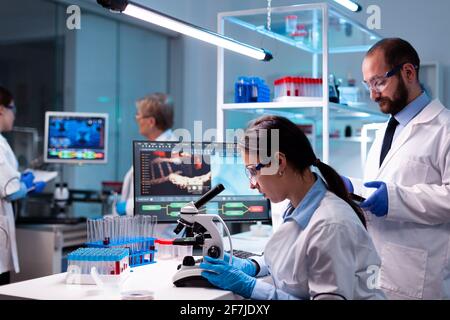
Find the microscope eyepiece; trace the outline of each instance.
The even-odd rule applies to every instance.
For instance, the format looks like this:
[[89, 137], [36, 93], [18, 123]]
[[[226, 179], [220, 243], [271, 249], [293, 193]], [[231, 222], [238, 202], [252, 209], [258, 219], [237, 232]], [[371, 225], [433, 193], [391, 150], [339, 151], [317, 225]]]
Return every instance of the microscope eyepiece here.
[[226, 188], [222, 185], [224, 184], [220, 184], [210, 190], [194, 203], [194, 206], [198, 209], [199, 209], [208, 202], [224, 190]]

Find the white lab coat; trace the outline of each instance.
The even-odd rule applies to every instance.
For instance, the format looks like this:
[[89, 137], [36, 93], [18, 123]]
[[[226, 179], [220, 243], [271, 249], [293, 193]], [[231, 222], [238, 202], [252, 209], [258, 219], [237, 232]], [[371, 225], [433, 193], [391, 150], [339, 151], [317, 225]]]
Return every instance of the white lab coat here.
[[[295, 220], [288, 220], [280, 225], [267, 244], [264, 251], [264, 261], [270, 272], [272, 284], [275, 286], [277, 299], [289, 299], [294, 298], [309, 299], [319, 294], [330, 293], [338, 295], [329, 295], [325, 297], [339, 299], [343, 296], [347, 299], [385, 299], [383, 292], [377, 288], [378, 273], [381, 262], [370, 237], [352, 208], [332, 192], [327, 191], [319, 206], [315, 211], [304, 230]], [[324, 298], [321, 294], [317, 299]]]
[[[133, 165], [125, 175], [121, 193], [121, 201], [127, 201], [126, 206], [126, 212], [127, 216], [134, 216], [134, 176]], [[155, 141], [177, 141], [177, 137], [173, 133], [171, 129], [168, 129], [161, 134]]]
[[19, 272], [19, 266], [15, 230], [15, 222], [12, 204], [4, 199], [8, 195], [12, 194], [20, 189], [20, 174], [18, 171], [18, 163], [13, 152], [5, 138], [0, 133], [0, 273], [11, 271]]
[[[394, 141], [380, 169], [379, 160], [386, 125], [379, 130], [368, 156], [364, 174], [364, 181], [382, 181], [387, 184], [389, 208], [387, 216], [379, 218], [370, 214], [369, 231], [382, 260], [380, 285], [390, 299], [450, 299], [450, 110], [446, 109], [437, 99], [428, 105], [405, 127]], [[356, 193], [368, 197], [375, 189], [363, 188], [361, 181], [353, 180]]]

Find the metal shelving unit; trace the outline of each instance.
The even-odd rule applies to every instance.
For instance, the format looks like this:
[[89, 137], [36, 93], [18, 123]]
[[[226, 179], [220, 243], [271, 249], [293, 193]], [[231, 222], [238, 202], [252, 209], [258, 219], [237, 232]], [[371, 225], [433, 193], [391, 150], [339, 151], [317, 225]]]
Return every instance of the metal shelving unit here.
[[[225, 112], [238, 112], [260, 114], [295, 115], [296, 118], [302, 118], [312, 120], [322, 119], [322, 136], [323, 142], [322, 153], [323, 161], [329, 163], [329, 145], [330, 141], [329, 132], [329, 119], [336, 119], [350, 120], [355, 119], [365, 119], [374, 122], [381, 122], [386, 120], [386, 116], [375, 110], [362, 105], [354, 106], [343, 105], [329, 102], [328, 76], [329, 72], [329, 54], [338, 54], [367, 51], [372, 45], [382, 38], [325, 3], [318, 3], [270, 8], [272, 25], [270, 32], [265, 26], [267, 12], [266, 8], [241, 11], [218, 13], [218, 32], [225, 35], [225, 22], [250, 30], [284, 44], [312, 54], [312, 76], [317, 77], [321, 73], [323, 81], [322, 97], [303, 97], [295, 101], [256, 103], [227, 103], [224, 96], [225, 60], [223, 49], [218, 48], [217, 71], [217, 118], [218, 140], [223, 141], [224, 133], [226, 128], [225, 119]], [[286, 15], [296, 15], [309, 29], [309, 39], [299, 39], [284, 32], [285, 19]], [[342, 24], [342, 28], [329, 29], [331, 20], [335, 25]], [[352, 28], [353, 37], [343, 36], [348, 32], [348, 28]]]

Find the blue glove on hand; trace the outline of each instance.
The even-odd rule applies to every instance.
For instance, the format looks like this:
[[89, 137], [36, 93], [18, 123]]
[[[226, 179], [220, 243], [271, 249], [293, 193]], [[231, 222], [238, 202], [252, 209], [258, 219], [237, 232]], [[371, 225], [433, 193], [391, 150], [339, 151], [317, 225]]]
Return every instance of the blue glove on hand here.
[[203, 262], [199, 265], [204, 271], [200, 274], [212, 284], [220, 288], [234, 292], [246, 298], [250, 298], [253, 290], [256, 284], [256, 279], [237, 269], [223, 260], [219, 259], [215, 259], [205, 256], [204, 258], [208, 263]]
[[26, 197], [28, 190], [28, 189], [25, 184], [26, 183], [21, 182], [20, 187], [20, 189], [14, 193], [11, 194], [5, 197], [6, 200], [10, 202], [13, 201]]
[[365, 187], [372, 188], [378, 188], [368, 199], [361, 203], [361, 208], [369, 210], [372, 213], [379, 217], [385, 216], [388, 212], [388, 196], [387, 187], [385, 183], [380, 181], [371, 181], [373, 182], [368, 182], [364, 184]]
[[122, 216], [126, 214], [126, 203], [128, 202], [124, 201], [120, 201], [116, 203], [116, 212], [120, 215]]
[[353, 193], [354, 192], [354, 188], [352, 183], [350, 179], [346, 177], [341, 175], [341, 179], [342, 179], [346, 188], [349, 193]]
[[[233, 256], [232, 262], [232, 266], [236, 268], [237, 269], [242, 271], [248, 275], [253, 277], [256, 276], [256, 268], [255, 263], [248, 259], [244, 259]], [[229, 263], [230, 259], [230, 255], [226, 252], [224, 254], [224, 258], [223, 260], [227, 263]]]
[[38, 181], [34, 183], [33, 184], [34, 189], [30, 192], [31, 194], [36, 193], [42, 193], [46, 186], [46, 183], [42, 181]]
[[20, 181], [24, 183], [27, 189], [29, 189], [33, 186], [33, 182], [35, 178], [34, 174], [32, 172], [28, 171], [21, 173]]

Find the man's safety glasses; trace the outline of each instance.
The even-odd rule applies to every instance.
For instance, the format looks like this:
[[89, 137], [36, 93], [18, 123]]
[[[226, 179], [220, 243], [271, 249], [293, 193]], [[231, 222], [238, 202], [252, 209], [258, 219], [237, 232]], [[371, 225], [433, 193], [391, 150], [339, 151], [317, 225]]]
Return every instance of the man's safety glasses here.
[[[380, 93], [385, 90], [388, 84], [388, 79], [395, 75], [396, 74], [402, 69], [404, 65], [408, 63], [409, 62], [405, 62], [403, 63], [398, 65], [391, 70], [387, 72], [386, 73], [385, 75], [381, 76], [375, 76], [368, 81], [369, 82], [363, 81], [362, 82], [368, 91], [375, 91], [376, 93]], [[417, 71], [418, 67], [414, 65], [414, 67]]]

